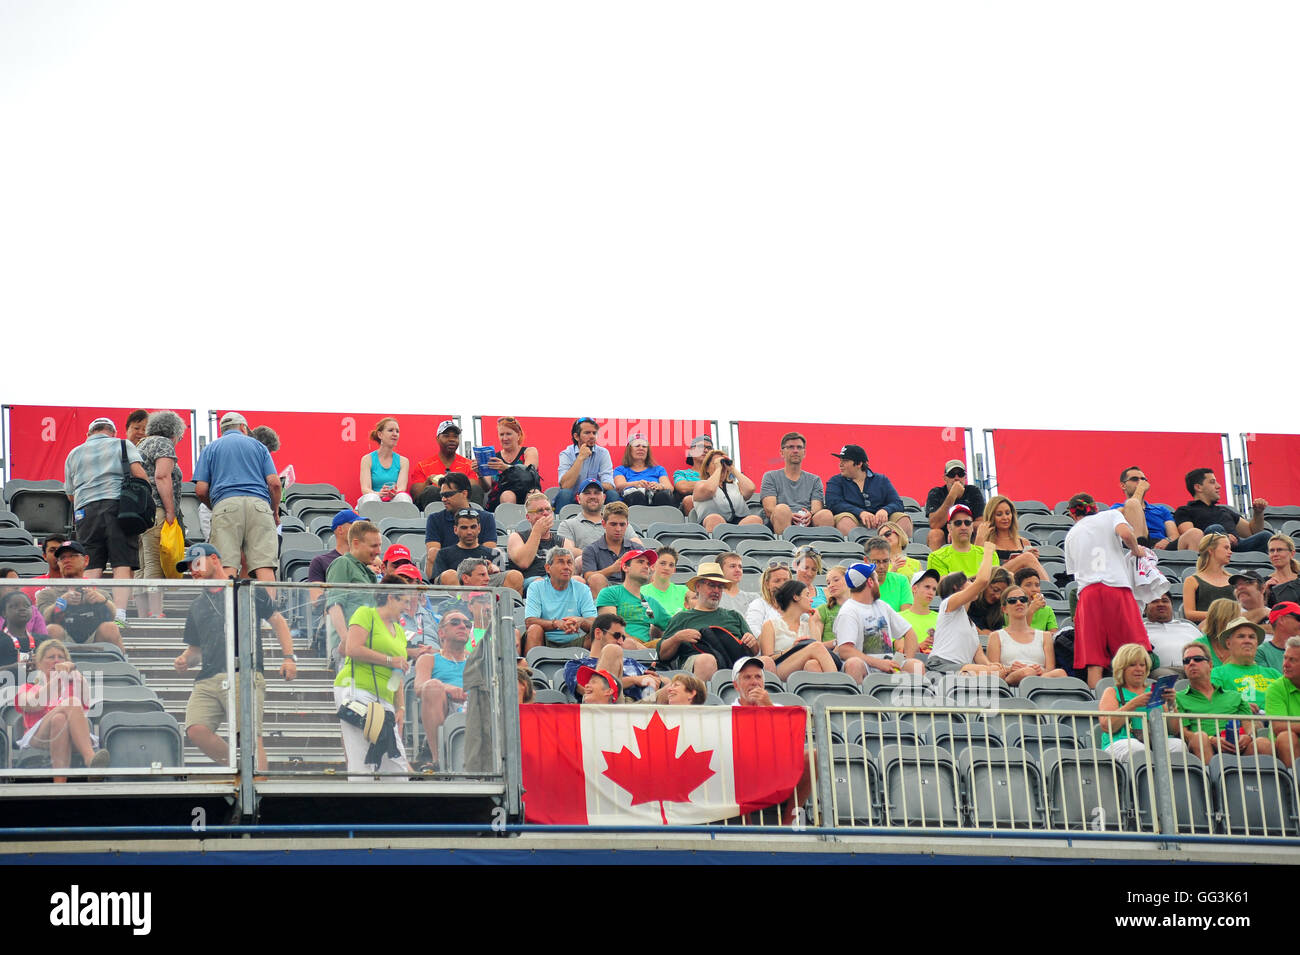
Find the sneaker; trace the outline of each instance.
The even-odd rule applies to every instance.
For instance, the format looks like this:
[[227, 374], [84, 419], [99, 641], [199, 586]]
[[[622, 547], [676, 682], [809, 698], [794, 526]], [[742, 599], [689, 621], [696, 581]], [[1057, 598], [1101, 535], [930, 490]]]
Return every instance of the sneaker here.
[[94, 753], [88, 768], [97, 769], [108, 768], [111, 764], [110, 752], [105, 749], [99, 749]]

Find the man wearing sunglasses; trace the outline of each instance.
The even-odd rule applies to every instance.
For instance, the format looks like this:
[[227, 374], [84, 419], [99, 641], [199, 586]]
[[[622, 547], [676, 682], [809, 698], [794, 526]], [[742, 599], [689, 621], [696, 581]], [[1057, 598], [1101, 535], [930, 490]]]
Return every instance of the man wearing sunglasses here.
[[[426, 578], [432, 579], [436, 576], [435, 565], [439, 550], [444, 547], [456, 547], [459, 540], [456, 531], [456, 514], [470, 507], [470, 478], [459, 472], [449, 472], [443, 480], [438, 493], [445, 509], [430, 513], [426, 520], [426, 564], [424, 570]], [[479, 545], [493, 550], [497, 548], [497, 529], [494, 516], [489, 511], [479, 511], [479, 531], [477, 539]]]
[[1236, 730], [1225, 735], [1226, 721], [1201, 719], [1183, 721], [1182, 733], [1190, 751], [1207, 764], [1216, 753], [1252, 755], [1267, 755], [1273, 751], [1267, 739], [1255, 739], [1253, 735], [1254, 724], [1250, 723], [1251, 710], [1238, 692], [1214, 686], [1211, 681], [1213, 662], [1204, 644], [1191, 641], [1182, 648], [1180, 660], [1189, 682], [1187, 689], [1175, 694], [1176, 708], [1179, 712], [1239, 716], [1247, 719], [1239, 719]]
[[[983, 556], [983, 547], [972, 543], [975, 520], [970, 509], [960, 503], [952, 506], [947, 513], [946, 523], [951, 543], [934, 550], [927, 557], [927, 567], [938, 571], [941, 577], [960, 571], [972, 579], [978, 574]], [[992, 561], [993, 566], [999, 566], [1000, 560], [995, 552]]]
[[624, 618], [615, 613], [607, 612], [597, 615], [592, 624], [591, 656], [576, 658], [565, 662], [563, 679], [568, 692], [576, 697], [580, 695], [577, 682], [579, 670], [585, 667], [620, 675], [620, 701], [653, 703], [657, 691], [664, 681], [656, 674], [649, 672], [645, 665], [627, 656], [623, 650], [631, 648]]
[[1173, 520], [1173, 510], [1165, 505], [1146, 502], [1145, 498], [1151, 487], [1142, 468], [1133, 465], [1121, 471], [1120, 484], [1126, 500], [1112, 505], [1111, 509], [1124, 509], [1128, 521], [1138, 535], [1140, 544], [1162, 550], [1177, 547], [1178, 534], [1176, 525]]
[[432, 756], [429, 741], [437, 740], [439, 730], [450, 711], [462, 711], [468, 699], [464, 686], [464, 676], [473, 622], [467, 614], [460, 610], [447, 610], [439, 623], [439, 650], [435, 653], [425, 653], [416, 660], [414, 686], [420, 700], [422, 727], [426, 742], [416, 769], [437, 768], [436, 760]]
[[974, 515], [974, 527], [978, 529], [985, 507], [984, 495], [976, 485], [967, 483], [967, 472], [963, 461], [954, 458], [944, 464], [944, 484], [930, 489], [927, 495], [924, 510], [930, 526], [927, 535], [927, 547], [932, 551], [942, 548], [947, 540], [947, 515], [954, 505], [963, 504], [969, 514]]

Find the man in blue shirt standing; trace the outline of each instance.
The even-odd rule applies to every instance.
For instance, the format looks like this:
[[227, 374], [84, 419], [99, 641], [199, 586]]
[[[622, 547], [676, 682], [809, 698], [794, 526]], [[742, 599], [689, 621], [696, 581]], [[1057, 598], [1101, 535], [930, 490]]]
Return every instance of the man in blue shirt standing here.
[[1165, 505], [1145, 502], [1145, 496], [1151, 487], [1143, 470], [1135, 465], [1124, 469], [1121, 474], [1121, 486], [1127, 500], [1112, 505], [1110, 509], [1122, 509], [1126, 503], [1135, 502], [1142, 511], [1146, 526], [1145, 536], [1134, 519], [1136, 508], [1130, 507], [1126, 515], [1137, 532], [1139, 543], [1157, 549], [1176, 549], [1178, 538], [1177, 527], [1173, 519], [1173, 510]]
[[196, 497], [212, 510], [210, 541], [220, 552], [223, 567], [231, 571], [239, 570], [241, 551], [250, 574], [259, 580], [273, 581], [278, 563], [277, 531], [282, 490], [277, 471], [266, 446], [250, 435], [245, 417], [236, 412], [227, 412], [220, 421], [221, 437], [204, 448], [195, 469]]

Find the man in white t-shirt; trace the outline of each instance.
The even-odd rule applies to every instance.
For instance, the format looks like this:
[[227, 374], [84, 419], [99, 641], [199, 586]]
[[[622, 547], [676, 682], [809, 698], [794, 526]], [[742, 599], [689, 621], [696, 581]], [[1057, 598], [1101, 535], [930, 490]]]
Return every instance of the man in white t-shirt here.
[[[918, 641], [910, 625], [888, 604], [879, 598], [879, 585], [873, 564], [856, 563], [845, 570], [845, 582], [850, 590], [850, 598], [842, 607], [834, 622], [835, 652], [845, 663], [845, 672], [861, 683], [868, 671], [872, 669], [888, 673], [902, 671], [918, 674], [924, 673], [925, 666], [917, 659]], [[900, 664], [895, 662], [892, 648], [899, 640], [903, 641], [905, 660]]]
[[1197, 627], [1188, 621], [1174, 618], [1173, 606], [1169, 595], [1165, 594], [1149, 602], [1144, 609], [1144, 626], [1153, 649], [1160, 659], [1161, 667], [1153, 676], [1161, 676], [1172, 673], [1181, 678], [1185, 675], [1182, 663], [1182, 651], [1186, 644], [1203, 636]]
[[1068, 512], [1075, 522], [1064, 542], [1066, 572], [1073, 575], [1080, 588], [1074, 616], [1074, 666], [1076, 670], [1086, 669], [1088, 686], [1095, 688], [1118, 649], [1127, 643], [1135, 643], [1150, 651], [1151, 647], [1132, 589], [1132, 575], [1127, 565], [1126, 547], [1136, 559], [1146, 553], [1121, 510], [1100, 511], [1091, 495], [1079, 492], [1068, 501]]

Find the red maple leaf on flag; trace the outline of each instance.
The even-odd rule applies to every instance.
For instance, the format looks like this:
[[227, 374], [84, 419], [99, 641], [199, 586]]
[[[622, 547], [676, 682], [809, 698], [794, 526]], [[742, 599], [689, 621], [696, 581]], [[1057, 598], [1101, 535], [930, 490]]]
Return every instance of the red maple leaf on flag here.
[[668, 729], [656, 710], [646, 728], [633, 727], [641, 757], [636, 756], [625, 746], [618, 754], [602, 751], [607, 767], [603, 774], [632, 795], [632, 806], [649, 802], [659, 802], [663, 824], [667, 825], [665, 802], [689, 802], [689, 794], [715, 773], [709, 766], [713, 751], [697, 752], [690, 746], [679, 756], [675, 755], [680, 727]]

